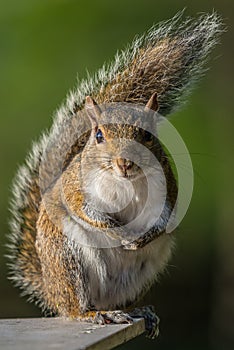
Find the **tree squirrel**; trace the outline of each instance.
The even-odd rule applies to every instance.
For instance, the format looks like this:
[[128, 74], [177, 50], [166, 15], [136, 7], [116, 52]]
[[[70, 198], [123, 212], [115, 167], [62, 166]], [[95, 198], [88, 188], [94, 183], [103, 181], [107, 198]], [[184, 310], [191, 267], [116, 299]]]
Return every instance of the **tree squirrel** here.
[[[135, 39], [127, 49], [116, 55], [113, 63], [105, 66], [93, 77], [80, 82], [76, 90], [70, 93], [64, 105], [58, 110], [51, 131], [43, 135], [38, 143], [34, 144], [24, 166], [20, 166], [13, 185], [11, 207], [12, 218], [9, 248], [10, 278], [21, 290], [45, 312], [60, 316], [101, 323], [112, 323], [131, 322], [133, 317], [144, 316], [150, 338], [157, 334], [158, 319], [151, 307], [135, 309], [131, 308], [146, 292], [164, 269], [170, 257], [174, 239], [172, 234], [165, 233], [165, 228], [177, 200], [177, 184], [167, 155], [159, 141], [152, 131], [157, 129], [157, 121], [159, 113], [166, 116], [176, 109], [188, 94], [193, 84], [202, 75], [207, 56], [218, 40], [222, 27], [222, 21], [216, 13], [202, 15], [196, 20], [188, 18], [182, 22], [180, 13], [170, 20], [153, 26], [147, 33]], [[151, 169], [152, 156], [156, 159], [164, 174], [165, 184], [157, 169]], [[139, 126], [138, 121], [154, 120], [145, 128]], [[133, 156], [145, 165], [144, 173]], [[133, 141], [140, 147], [137, 153], [132, 145]], [[162, 198], [164, 199], [158, 216], [157, 212]], [[163, 197], [162, 190], [166, 185], [166, 193]], [[146, 207], [147, 195], [150, 199]]]

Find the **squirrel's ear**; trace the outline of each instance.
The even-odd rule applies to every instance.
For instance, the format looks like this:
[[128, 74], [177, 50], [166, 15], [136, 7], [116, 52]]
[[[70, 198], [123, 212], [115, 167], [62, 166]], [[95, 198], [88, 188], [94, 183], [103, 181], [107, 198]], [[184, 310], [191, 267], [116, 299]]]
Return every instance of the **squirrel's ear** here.
[[94, 128], [98, 126], [98, 120], [101, 114], [101, 110], [95, 101], [89, 96], [87, 96], [85, 100], [85, 109], [87, 114], [90, 119], [91, 123]]
[[157, 96], [157, 92], [154, 92], [148, 101], [145, 107], [145, 111], [148, 112], [151, 110], [155, 111], [156, 112], [157, 112], [159, 108]]

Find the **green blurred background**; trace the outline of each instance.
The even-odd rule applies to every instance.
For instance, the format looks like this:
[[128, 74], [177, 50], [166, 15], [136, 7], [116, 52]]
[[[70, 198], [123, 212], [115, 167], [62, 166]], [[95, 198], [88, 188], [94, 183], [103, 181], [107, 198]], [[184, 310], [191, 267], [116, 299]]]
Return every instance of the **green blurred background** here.
[[162, 321], [160, 338], [154, 342], [149, 342], [143, 336], [120, 348], [135, 349], [145, 345], [150, 348], [167, 349], [234, 349], [234, 235], [233, 187], [234, 171], [233, 157], [234, 145], [233, 98], [231, 93], [233, 86], [234, 1], [228, 0], [217, 1], [201, 0], [193, 1], [119, 0], [78, 1], [70, 0], [0, 0], [0, 147], [0, 192], [0, 250], [0, 317], [28, 317], [41, 315], [38, 309], [19, 296], [19, 291], [13, 288], [6, 278], [7, 274], [4, 245], [8, 228], [8, 204], [11, 182], [18, 165], [23, 162], [33, 140], [37, 139], [43, 130], [50, 127], [52, 114], [64, 99], [69, 89], [76, 84], [77, 75], [81, 78], [86, 76], [86, 68], [91, 73], [112, 58], [117, 49], [121, 49], [138, 33], [142, 33], [154, 23], [171, 17], [179, 10], [187, 6], [186, 14], [194, 16], [199, 12], [211, 11], [215, 8], [224, 18], [228, 31], [223, 35], [221, 44], [216, 48], [209, 62], [210, 69], [193, 94], [185, 108], [172, 117], [172, 121], [182, 136], [191, 154], [195, 172], [195, 187], [191, 205], [177, 235], [177, 248], [166, 274], [146, 298], [145, 302], [155, 304]]

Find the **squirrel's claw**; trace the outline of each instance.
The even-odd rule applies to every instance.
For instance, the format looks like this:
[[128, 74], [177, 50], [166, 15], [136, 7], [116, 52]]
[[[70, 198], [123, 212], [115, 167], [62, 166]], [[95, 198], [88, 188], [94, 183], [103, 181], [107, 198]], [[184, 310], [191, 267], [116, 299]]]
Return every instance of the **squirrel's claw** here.
[[129, 315], [133, 318], [144, 318], [145, 322], [145, 325], [147, 333], [147, 337], [151, 339], [152, 339], [156, 338], [159, 334], [159, 324], [160, 320], [158, 316], [156, 315], [155, 311], [154, 306], [150, 305], [149, 306], [141, 307], [142, 308], [137, 308], [130, 312]]

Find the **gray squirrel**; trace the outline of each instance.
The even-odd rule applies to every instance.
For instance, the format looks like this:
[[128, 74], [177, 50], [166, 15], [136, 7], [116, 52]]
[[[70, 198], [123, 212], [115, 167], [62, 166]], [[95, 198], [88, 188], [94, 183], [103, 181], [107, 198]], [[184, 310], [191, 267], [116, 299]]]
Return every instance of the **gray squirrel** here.
[[[57, 112], [52, 128], [34, 145], [24, 165], [19, 168], [12, 189], [9, 254], [10, 278], [16, 286], [46, 313], [99, 323], [131, 323], [134, 317], [144, 316], [148, 333], [152, 339], [158, 332], [158, 319], [152, 307], [132, 308], [149, 289], [166, 266], [174, 244], [174, 235], [164, 231], [174, 207], [178, 194], [176, 181], [169, 159], [160, 142], [151, 130], [156, 130], [158, 115], [167, 116], [181, 106], [194, 84], [204, 72], [208, 54], [218, 41], [222, 28], [222, 19], [215, 12], [202, 15], [195, 19], [187, 18], [183, 21], [181, 12], [169, 20], [155, 25], [144, 34], [137, 37], [127, 49], [117, 54], [113, 62], [99, 70], [96, 75], [80, 82], [75, 91], [71, 92], [65, 103]], [[166, 192], [163, 206], [160, 201], [162, 181], [160, 173], [156, 177], [151, 171], [152, 154], [156, 158], [164, 174]], [[147, 176], [132, 158], [133, 154], [139, 160], [144, 160]], [[139, 127], [138, 121], [152, 120], [146, 128]], [[132, 141], [142, 146], [138, 152], [132, 151]], [[157, 217], [159, 203], [161, 214]], [[149, 205], [145, 205], [149, 193]]]

